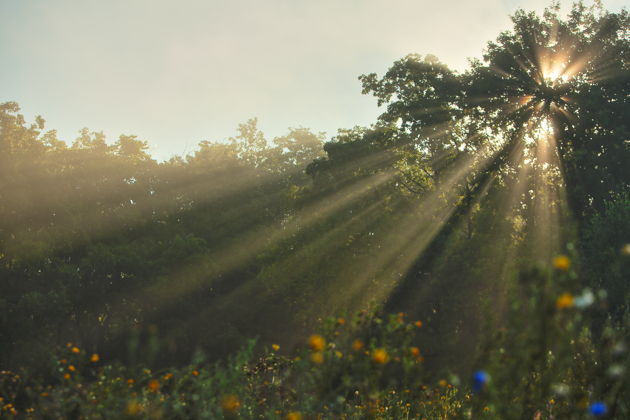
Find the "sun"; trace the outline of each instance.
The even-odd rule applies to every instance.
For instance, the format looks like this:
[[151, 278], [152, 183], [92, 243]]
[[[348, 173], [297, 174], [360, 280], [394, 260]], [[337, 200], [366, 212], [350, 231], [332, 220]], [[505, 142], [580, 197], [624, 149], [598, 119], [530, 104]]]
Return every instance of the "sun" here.
[[565, 83], [569, 81], [569, 76], [565, 74], [562, 68], [557, 67], [543, 74], [543, 77], [546, 82], [552, 84]]
[[550, 85], [556, 85], [568, 82], [570, 78], [569, 72], [567, 66], [567, 60], [562, 58], [557, 57], [554, 59], [541, 60], [540, 70], [542, 74], [542, 78], [545, 84]]

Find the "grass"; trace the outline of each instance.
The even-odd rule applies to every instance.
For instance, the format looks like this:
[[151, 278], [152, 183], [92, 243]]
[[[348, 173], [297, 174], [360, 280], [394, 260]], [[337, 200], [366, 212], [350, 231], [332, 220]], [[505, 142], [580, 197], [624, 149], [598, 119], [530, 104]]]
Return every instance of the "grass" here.
[[424, 358], [417, 334], [422, 328], [422, 320], [408, 319], [404, 313], [384, 314], [377, 308], [323, 321], [318, 331], [305, 337], [300, 348], [288, 352], [273, 343], [261, 354], [254, 354], [254, 341], [226, 361], [209, 363], [199, 355], [188, 366], [159, 370], [108, 362], [106, 355], [86, 353], [78, 344], [70, 343], [55, 352], [49, 372], [24, 378], [13, 372], [0, 372], [0, 413], [3, 418], [64, 419], [255, 419], [431, 419], [486, 418], [490, 419], [625, 418], [630, 417], [627, 339], [627, 323], [615, 325], [610, 319], [593, 333], [591, 324], [597, 313], [605, 313], [606, 296], [603, 291], [581, 290], [567, 258], [554, 260], [550, 269], [536, 269], [522, 274], [513, 288], [508, 311], [500, 327], [487, 326], [488, 334], [478, 345], [475, 371], [462, 377], [446, 372], [441, 377], [429, 369], [431, 361]]

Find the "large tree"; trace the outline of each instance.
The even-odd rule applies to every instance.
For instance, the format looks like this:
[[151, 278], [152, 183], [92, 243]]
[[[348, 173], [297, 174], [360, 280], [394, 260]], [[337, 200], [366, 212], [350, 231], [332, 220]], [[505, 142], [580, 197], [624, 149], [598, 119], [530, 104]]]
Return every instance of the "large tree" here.
[[[386, 105], [386, 110], [379, 118], [379, 125], [395, 125], [399, 127], [397, 136], [421, 155], [426, 162], [439, 162], [444, 150], [484, 152], [496, 145], [501, 149], [476, 177], [481, 179], [490, 167], [497, 169], [507, 162], [509, 154], [523, 142], [530, 148], [536, 148], [539, 142], [548, 142], [547, 135], [541, 131], [551, 131], [554, 146], [573, 212], [579, 218], [603, 206], [604, 201], [616, 192], [625, 190], [630, 184], [630, 172], [627, 168], [630, 158], [630, 121], [630, 18], [626, 10], [614, 14], [598, 7], [588, 8], [577, 2], [565, 19], [561, 18], [557, 5], [547, 9], [543, 16], [518, 10], [513, 17], [513, 29], [502, 33], [495, 41], [489, 43], [482, 59], [472, 61], [470, 69], [463, 73], [454, 73], [432, 56], [410, 55], [396, 62], [381, 79], [375, 73], [361, 76], [364, 93], [375, 94], [380, 105]], [[511, 161], [512, 166], [523, 163]]]

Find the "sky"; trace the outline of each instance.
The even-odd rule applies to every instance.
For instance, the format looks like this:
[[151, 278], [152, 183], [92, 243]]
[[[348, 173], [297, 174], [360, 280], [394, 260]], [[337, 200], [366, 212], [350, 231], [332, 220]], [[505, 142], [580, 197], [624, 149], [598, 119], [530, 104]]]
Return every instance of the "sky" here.
[[[286, 134], [290, 127], [306, 127], [315, 132], [325, 132], [329, 140], [341, 128], [371, 125], [382, 111], [371, 96], [362, 95], [358, 75], [375, 72], [381, 76], [394, 61], [410, 53], [433, 54], [459, 72], [467, 68], [467, 58], [480, 57], [487, 42], [510, 27], [509, 15], [519, 8], [541, 11], [550, 0], [197, 0], [160, 1], [156, 0], [0, 0], [0, 102], [17, 101], [28, 121], [41, 114], [47, 121], [46, 129], [57, 129], [59, 138], [71, 143], [82, 127], [104, 132], [111, 143], [121, 134], [133, 134], [149, 142], [152, 155], [159, 160], [193, 152], [200, 140], [221, 141], [235, 135], [238, 124], [255, 117], [268, 139]], [[613, 12], [630, 5], [630, 0], [604, 0], [604, 5]]]

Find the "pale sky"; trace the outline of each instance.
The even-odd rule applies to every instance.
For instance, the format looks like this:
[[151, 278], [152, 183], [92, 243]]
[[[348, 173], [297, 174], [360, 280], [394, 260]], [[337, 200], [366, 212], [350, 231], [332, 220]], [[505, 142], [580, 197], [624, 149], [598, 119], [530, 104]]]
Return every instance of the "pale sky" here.
[[[465, 70], [468, 57], [479, 57], [488, 41], [510, 26], [509, 15], [519, 7], [540, 11], [551, 1], [527, 0], [189, 0], [168, 1], [152, 0], [0, 0], [0, 102], [17, 101], [30, 122], [38, 113], [47, 120], [47, 129], [57, 129], [61, 139], [71, 142], [82, 127], [105, 132], [111, 143], [121, 134], [134, 134], [150, 143], [153, 156], [160, 159], [193, 151], [200, 140], [220, 141], [234, 135], [238, 124], [256, 116], [268, 139], [288, 133], [288, 127], [306, 127], [331, 137], [338, 129], [373, 123], [381, 111], [372, 97], [361, 95], [360, 74], [375, 72], [381, 76], [394, 61], [409, 53], [433, 54], [455, 69]], [[630, 5], [630, 0], [608, 0], [603, 3], [613, 12]]]

